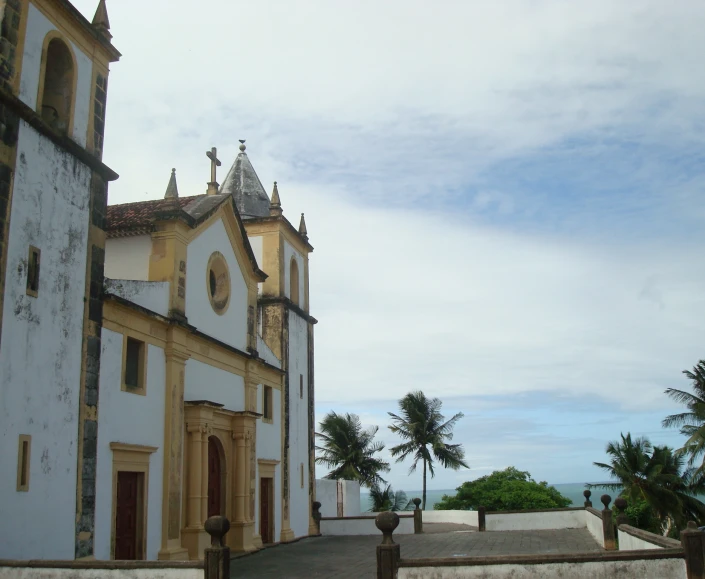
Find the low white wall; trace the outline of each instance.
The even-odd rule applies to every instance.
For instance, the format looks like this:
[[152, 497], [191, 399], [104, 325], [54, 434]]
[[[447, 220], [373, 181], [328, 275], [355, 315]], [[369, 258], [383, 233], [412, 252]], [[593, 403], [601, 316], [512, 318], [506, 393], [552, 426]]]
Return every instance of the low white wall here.
[[315, 483], [316, 495], [316, 501], [320, 502], [321, 504], [319, 511], [323, 517], [337, 517], [337, 481], [329, 479], [316, 479]]
[[[381, 531], [376, 527], [374, 515], [369, 517], [353, 518], [342, 518], [325, 520], [321, 520], [321, 534], [325, 536], [373, 535], [379, 535], [381, 540], [382, 535]], [[394, 532], [395, 535], [402, 534], [414, 534], [414, 528], [413, 517], [400, 518], [400, 524]]]
[[477, 527], [478, 525], [478, 515], [477, 511], [456, 510], [441, 510], [439, 511], [424, 511], [422, 517], [423, 523], [449, 523], [464, 524]]
[[634, 551], [673, 548], [682, 548], [680, 541], [657, 535], [626, 525], [621, 525], [618, 530], [619, 551]]
[[602, 518], [597, 516], [586, 509], [584, 512], [586, 527], [598, 544], [604, 548], [604, 534]]
[[359, 516], [361, 513], [360, 486], [359, 482], [345, 480], [342, 485], [343, 491], [343, 515], [347, 517], [354, 516]]
[[586, 524], [584, 510], [567, 510], [541, 511], [486, 515], [486, 531], [492, 531], [542, 530], [577, 528], [584, 528]]
[[681, 559], [664, 559], [658, 560], [614, 561], [577, 563], [553, 563], [529, 565], [514, 564], [465, 566], [429, 567], [403, 567], [399, 569], [398, 579], [458, 579], [462, 578], [477, 579], [542, 579], [620, 579], [628, 578], [649, 579], [686, 579], [685, 561]]
[[204, 579], [204, 570], [196, 568], [181, 569], [177, 568], [160, 569], [156, 568], [130, 569], [99, 569], [77, 568], [38, 568], [0, 567], [0, 579]]

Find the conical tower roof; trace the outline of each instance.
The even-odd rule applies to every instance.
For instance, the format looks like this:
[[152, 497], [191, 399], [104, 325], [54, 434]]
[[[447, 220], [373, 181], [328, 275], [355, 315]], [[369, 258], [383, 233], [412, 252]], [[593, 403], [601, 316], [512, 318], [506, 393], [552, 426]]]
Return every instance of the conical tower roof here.
[[233, 196], [237, 208], [242, 218], [247, 219], [270, 216], [270, 200], [245, 151], [245, 143], [241, 140], [240, 151], [219, 190], [219, 194], [228, 194]]

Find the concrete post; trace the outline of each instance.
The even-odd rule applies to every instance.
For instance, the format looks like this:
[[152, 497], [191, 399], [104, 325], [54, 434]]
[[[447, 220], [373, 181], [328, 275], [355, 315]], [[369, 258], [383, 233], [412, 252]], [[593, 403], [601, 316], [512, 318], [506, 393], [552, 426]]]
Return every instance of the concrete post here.
[[584, 492], [583, 490], [583, 495], [585, 498], [584, 507], [593, 507], [592, 503], [590, 499], [591, 495], [591, 491], [589, 490], [585, 490]]
[[629, 519], [625, 512], [627, 506], [627, 502], [623, 497], [619, 497], [614, 501], [614, 505], [618, 508], [618, 513], [616, 521], [617, 527], [623, 524], [629, 524]]
[[392, 535], [394, 530], [399, 526], [399, 516], [393, 512], [384, 512], [378, 514], [375, 519], [375, 523], [378, 529], [382, 531], [383, 535], [383, 542], [376, 547], [377, 561], [377, 579], [396, 579], [400, 557], [400, 545], [394, 543]]
[[321, 520], [321, 515], [320, 511], [321, 503], [315, 500], [312, 504], [312, 518], [314, 522], [316, 529], [316, 534], [321, 536], [321, 528], [320, 524]]
[[681, 542], [684, 547], [687, 579], [705, 579], [705, 532], [699, 531], [694, 521], [689, 521], [686, 529], [681, 532]]
[[419, 498], [415, 498], [411, 501], [414, 503], [415, 507], [413, 514], [414, 516], [414, 534], [423, 534], [423, 518], [422, 514], [423, 512], [420, 508], [421, 501]]
[[206, 531], [211, 535], [211, 546], [205, 549], [204, 554], [204, 579], [230, 579], [230, 548], [224, 545], [224, 537], [230, 529], [230, 523], [225, 517], [219, 516], [215, 516], [207, 519], [204, 526]]
[[479, 531], [482, 532], [486, 531], [486, 508], [483, 506], [479, 506], [477, 510], [478, 510], [478, 523]]
[[609, 507], [612, 498], [606, 494], [601, 496], [601, 501], [605, 507], [602, 511], [603, 534], [604, 540], [604, 548], [607, 550], [616, 550], [616, 545], [615, 534], [612, 511]]

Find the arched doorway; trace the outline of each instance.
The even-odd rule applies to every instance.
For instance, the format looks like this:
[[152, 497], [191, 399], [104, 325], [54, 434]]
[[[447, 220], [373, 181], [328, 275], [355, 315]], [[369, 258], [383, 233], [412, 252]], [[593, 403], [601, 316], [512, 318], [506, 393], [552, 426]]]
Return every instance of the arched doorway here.
[[223, 471], [220, 444], [216, 437], [210, 436], [208, 440], [208, 517], [224, 514], [222, 490], [223, 486], [222, 481]]

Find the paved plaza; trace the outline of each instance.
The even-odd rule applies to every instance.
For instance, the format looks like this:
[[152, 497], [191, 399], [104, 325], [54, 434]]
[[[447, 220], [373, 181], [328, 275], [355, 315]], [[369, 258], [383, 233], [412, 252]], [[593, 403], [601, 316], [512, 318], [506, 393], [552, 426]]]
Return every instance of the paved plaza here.
[[[375, 577], [375, 548], [381, 541], [381, 534], [373, 536], [329, 536], [304, 539], [295, 543], [268, 548], [254, 554], [233, 559], [231, 563], [231, 578], [236, 579], [312, 578], [371, 579]], [[425, 524], [423, 535], [401, 535], [393, 537], [401, 546], [401, 559], [416, 558], [537, 554], [543, 553], [560, 554], [594, 551], [603, 551], [586, 529], [570, 529], [539, 531], [478, 532], [467, 529], [448, 531], [435, 525]]]

